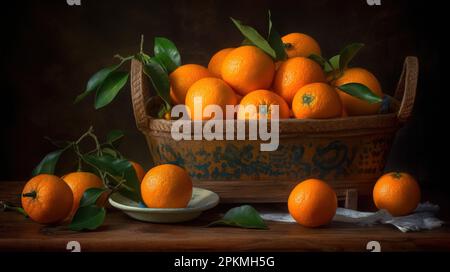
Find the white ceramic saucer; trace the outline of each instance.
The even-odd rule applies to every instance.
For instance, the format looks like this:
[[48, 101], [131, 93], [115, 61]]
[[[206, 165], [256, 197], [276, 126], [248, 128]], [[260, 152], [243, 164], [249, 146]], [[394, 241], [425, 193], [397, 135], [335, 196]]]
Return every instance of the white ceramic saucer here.
[[169, 208], [165, 209], [157, 208], [149, 208], [143, 207], [138, 203], [123, 196], [118, 193], [113, 194], [109, 199], [109, 203], [114, 207], [122, 211], [129, 216], [135, 219], [142, 221], [156, 223], [175, 223], [188, 221], [196, 218], [204, 211], [215, 207], [219, 202], [219, 196], [214, 192], [204, 189], [194, 187], [191, 201], [188, 204], [187, 208]]

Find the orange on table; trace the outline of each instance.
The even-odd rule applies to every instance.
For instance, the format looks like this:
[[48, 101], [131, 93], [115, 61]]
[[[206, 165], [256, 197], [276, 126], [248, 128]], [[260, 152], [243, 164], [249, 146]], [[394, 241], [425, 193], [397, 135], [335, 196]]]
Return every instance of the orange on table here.
[[[90, 188], [104, 188], [103, 181], [96, 175], [92, 173], [86, 172], [74, 172], [66, 175], [62, 177], [64, 181], [70, 188], [73, 194], [73, 202], [71, 212], [69, 217], [73, 217], [79, 207], [80, 201], [85, 191]], [[99, 202], [105, 201], [105, 199], [100, 198]]]
[[169, 164], [163, 164], [155, 167], [148, 171], [141, 184], [141, 193], [144, 203], [150, 208], [186, 208], [192, 197], [193, 184], [189, 175], [186, 170], [178, 166]]
[[292, 108], [294, 115], [297, 119], [320, 119], [333, 118], [342, 116], [343, 111], [342, 107], [342, 103], [339, 96], [334, 87], [331, 86], [325, 83], [313, 83], [304, 86], [297, 91], [292, 103]]
[[[279, 106], [279, 119], [286, 119], [290, 117], [290, 110], [288, 105], [282, 97], [271, 91], [267, 90], [257, 90], [248, 94], [241, 100], [240, 105], [238, 112], [238, 119], [259, 119], [261, 115], [260, 111], [259, 106], [267, 106], [267, 111], [269, 111], [264, 114], [268, 119], [272, 118], [270, 108], [273, 104]], [[249, 112], [245, 107], [250, 105], [255, 106], [255, 112]]]
[[223, 49], [214, 54], [210, 60], [208, 66], [208, 70], [215, 76], [219, 78], [221, 78], [221, 70], [223, 62], [226, 57], [234, 48], [226, 48], [224, 49]]
[[373, 197], [375, 205], [379, 209], [386, 209], [392, 216], [404, 216], [414, 211], [420, 202], [421, 194], [420, 188], [416, 180], [410, 174], [397, 172], [391, 172], [393, 173], [388, 173], [379, 178], [373, 189]]
[[[188, 110], [189, 115], [192, 120], [208, 120], [214, 117], [202, 115], [204, 110], [208, 105], [216, 105], [220, 106], [224, 114], [223, 119], [226, 119], [225, 113], [226, 109], [226, 105], [237, 105], [237, 99], [236, 95], [232, 89], [222, 80], [217, 78], [205, 78], [198, 81], [192, 85], [189, 89], [187, 94], [185, 103]], [[196, 107], [200, 105], [195, 105], [195, 100], [201, 97], [202, 108]], [[196, 116], [195, 113], [196, 110], [201, 112], [201, 116]]]
[[73, 203], [73, 195], [71, 189], [63, 180], [56, 176], [46, 174], [42, 174], [34, 177], [27, 182], [22, 192], [21, 201], [23, 209], [32, 220], [42, 224], [52, 224], [61, 222], [68, 216], [71, 211]]
[[260, 89], [267, 89], [271, 86], [275, 72], [275, 66], [272, 58], [265, 53], [260, 49], [254, 46], [247, 45], [236, 48], [229, 53], [224, 60], [221, 69], [221, 74], [223, 79], [238, 93], [244, 96], [252, 91]]
[[[344, 71], [343, 75], [336, 80], [333, 85], [338, 86], [350, 83], [359, 83], [364, 85], [367, 87], [373, 92], [380, 97], [382, 97], [383, 93], [379, 82], [375, 76], [369, 71], [365, 69], [361, 68], [350, 68]], [[344, 106], [349, 116], [365, 115], [376, 114], [379, 110], [381, 106], [381, 103], [370, 104], [370, 103], [350, 95], [342, 91], [338, 90], [340, 96]]]
[[296, 57], [287, 60], [283, 62], [276, 73], [273, 86], [275, 92], [285, 99], [289, 104], [292, 103], [294, 96], [299, 89], [304, 86], [311, 83], [321, 82], [325, 82], [326, 80], [325, 74], [319, 64], [312, 60], [307, 58], [301, 57]]
[[282, 40], [285, 46], [285, 50], [289, 58], [298, 57], [308, 57], [313, 54], [321, 56], [321, 50], [319, 44], [313, 38], [308, 35], [301, 33], [291, 33], [282, 37]]
[[143, 177], [145, 176], [145, 172], [141, 164], [138, 163], [134, 161], [130, 161], [130, 162], [132, 165], [136, 173], [136, 175], [138, 179], [139, 182], [142, 182]]
[[336, 212], [337, 206], [337, 196], [333, 189], [324, 181], [317, 179], [308, 179], [298, 184], [291, 192], [288, 199], [288, 209], [292, 217], [300, 224], [307, 227], [317, 227], [329, 224], [332, 220]]
[[194, 64], [186, 64], [179, 67], [171, 73], [169, 77], [170, 81], [170, 96], [173, 103], [175, 105], [184, 103], [187, 91], [195, 82], [203, 78], [210, 77], [214, 76], [208, 69], [200, 65]]

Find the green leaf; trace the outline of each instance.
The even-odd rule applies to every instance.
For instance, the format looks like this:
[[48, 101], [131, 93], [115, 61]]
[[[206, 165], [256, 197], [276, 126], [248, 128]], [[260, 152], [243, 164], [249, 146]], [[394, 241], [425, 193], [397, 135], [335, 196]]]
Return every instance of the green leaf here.
[[170, 114], [170, 107], [167, 107], [167, 105], [161, 105], [159, 111], [158, 109], [158, 113], [157, 115], [159, 119], [160, 117], [160, 119], [165, 117], [165, 114], [169, 112]]
[[246, 38], [241, 42], [242, 47], [243, 46], [250, 45], [254, 46], [254, 45], [251, 41]]
[[99, 88], [110, 74], [119, 68], [123, 63], [124, 62], [122, 62], [118, 64], [110, 67], [104, 68], [99, 71], [92, 76], [89, 80], [86, 87], [85, 91], [76, 97], [74, 103], [78, 103], [86, 97], [91, 93]]
[[326, 62], [325, 67], [324, 69], [326, 73], [333, 72], [331, 71], [339, 70], [340, 55], [336, 55], [331, 58], [330, 58], [328, 62]]
[[253, 207], [248, 205], [237, 207], [231, 209], [226, 213], [222, 219], [211, 223], [207, 226], [227, 226], [244, 228], [255, 229], [266, 229], [268, 228], [264, 221], [259, 214]]
[[243, 24], [239, 21], [234, 19], [235, 18], [230, 18], [239, 30], [244, 36], [246, 38], [250, 41], [256, 46], [262, 50], [274, 59], [278, 58], [274, 50], [270, 45], [268, 41], [263, 38], [255, 29], [249, 26]]
[[103, 83], [98, 90], [95, 101], [95, 109], [99, 109], [107, 105], [112, 102], [112, 100], [116, 97], [119, 92], [125, 85], [127, 81], [129, 76], [128, 72], [119, 71], [115, 71], [110, 74]]
[[71, 222], [68, 228], [74, 231], [89, 230], [94, 230], [103, 224], [105, 218], [106, 212], [105, 208], [94, 205], [79, 207]]
[[359, 51], [364, 45], [365, 44], [359, 43], [354, 43], [347, 46], [341, 51], [339, 61], [339, 68], [341, 72], [345, 70], [350, 62]]
[[154, 53], [155, 57], [161, 65], [165, 67], [169, 74], [181, 65], [181, 58], [180, 54], [178, 50], [173, 42], [165, 38], [161, 37], [156, 37], [154, 43]]
[[349, 83], [337, 87], [344, 92], [355, 97], [365, 101], [371, 104], [380, 103], [382, 102], [382, 98], [378, 96], [373, 92], [366, 86], [362, 84], [358, 83]]
[[92, 205], [95, 205], [97, 201], [103, 194], [103, 193], [107, 191], [107, 189], [105, 188], [89, 188], [84, 192], [83, 196], [80, 201], [79, 206], [80, 207], [84, 207]]
[[116, 142], [123, 138], [125, 135], [123, 131], [119, 130], [113, 130], [109, 132], [106, 137], [107, 143], [111, 144], [111, 145]]
[[327, 60], [326, 60], [321, 56], [314, 54], [312, 54], [308, 56], [308, 58], [314, 61], [320, 65], [321, 67], [325, 67], [327, 64]]
[[36, 167], [32, 172], [32, 176], [35, 176], [41, 174], [54, 174], [56, 165], [61, 155], [65, 150], [66, 149], [61, 149], [52, 152], [46, 155]]
[[113, 157], [117, 157], [115, 158], [119, 157], [119, 153], [118, 151], [111, 148], [105, 147], [106, 148], [102, 148], [102, 152], [105, 154], [109, 155]]
[[157, 94], [163, 99], [166, 104], [171, 105], [170, 94], [170, 83], [168, 74], [164, 70], [162, 66], [159, 63], [152, 59], [148, 63], [144, 65], [144, 72], [149, 78]]
[[281, 60], [285, 60], [287, 57], [286, 50], [285, 52], [285, 47], [280, 35], [273, 26], [273, 24], [271, 18], [271, 13], [269, 9], [268, 16], [269, 24], [268, 39], [269, 45], [272, 47], [275, 52], [276, 56], [275, 60], [279, 61]]
[[83, 156], [83, 159], [89, 163], [94, 165], [101, 170], [107, 172], [113, 176], [125, 179], [125, 184], [124, 182], [125, 187], [121, 187], [119, 191], [124, 196], [137, 202], [141, 201], [140, 187], [140, 183], [137, 178], [135, 170], [130, 161], [126, 160], [127, 159], [113, 157], [109, 155], [105, 154], [100, 156], [94, 155], [89, 155]]

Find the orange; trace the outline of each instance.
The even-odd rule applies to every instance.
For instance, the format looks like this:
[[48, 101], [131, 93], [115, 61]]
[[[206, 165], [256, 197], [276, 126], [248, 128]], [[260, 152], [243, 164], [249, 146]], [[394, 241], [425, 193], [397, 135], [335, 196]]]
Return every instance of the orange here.
[[325, 74], [319, 64], [312, 60], [307, 58], [301, 57], [295, 57], [288, 60], [282, 63], [277, 72], [274, 81], [274, 90], [290, 104], [296, 92], [302, 87], [308, 84], [318, 82], [325, 82], [326, 80]]
[[[366, 86], [373, 92], [380, 97], [384, 96], [379, 82], [375, 76], [370, 72], [362, 68], [350, 68], [345, 70], [343, 75], [334, 82], [334, 86], [339, 86], [350, 83], [358, 83], [362, 84]], [[365, 115], [376, 114], [379, 110], [381, 106], [381, 103], [371, 104], [365, 101], [350, 95], [339, 90], [338, 92], [344, 105], [347, 111], [348, 115], [352, 116], [359, 115]]]
[[68, 216], [72, 208], [73, 200], [73, 195], [71, 189], [63, 180], [56, 176], [46, 174], [42, 174], [32, 178], [32, 179], [27, 182], [23, 190], [21, 200], [23, 209], [32, 220], [42, 224], [52, 224], [61, 222]]
[[254, 46], [241, 46], [231, 51], [224, 60], [221, 69], [221, 73], [222, 77], [235, 91], [244, 96], [252, 91], [260, 89], [268, 89], [272, 83], [275, 71], [275, 66], [273, 60], [261, 50]]
[[72, 217], [76, 212], [79, 206], [80, 201], [85, 191], [90, 188], [104, 188], [103, 182], [97, 175], [87, 172], [74, 172], [66, 175], [61, 178], [65, 181], [70, 188], [73, 194], [73, 202], [71, 212], [69, 217]]
[[[238, 114], [238, 119], [259, 119], [260, 115], [265, 115], [268, 119], [272, 118], [271, 113], [271, 106], [275, 105], [279, 106], [279, 119], [285, 119], [289, 118], [290, 114], [290, 110], [288, 105], [282, 97], [271, 91], [265, 90], [257, 90], [248, 94], [241, 100], [239, 109]], [[259, 106], [267, 106], [267, 113], [265, 114], [261, 113]], [[253, 105], [255, 107], [253, 112], [245, 109], [245, 106]], [[266, 109], [261, 109], [262, 110]]]
[[[198, 81], [192, 85], [189, 89], [187, 94], [185, 103], [188, 108], [188, 112], [192, 120], [207, 120], [214, 117], [204, 115], [203, 110], [209, 105], [216, 105], [220, 106], [223, 112], [223, 118], [225, 118], [226, 105], [237, 105], [237, 99], [236, 95], [232, 89], [222, 80], [217, 78], [205, 78]], [[201, 99], [201, 104], [195, 104], [195, 99]], [[198, 116], [194, 113], [197, 111], [199, 112]]]
[[147, 206], [151, 208], [186, 208], [192, 196], [193, 185], [190, 177], [186, 170], [178, 166], [169, 164], [163, 164], [155, 167], [148, 171], [143, 180], [141, 186], [142, 199]]
[[386, 209], [392, 216], [401, 216], [406, 215], [414, 211], [420, 202], [421, 195], [420, 188], [416, 180], [410, 175], [406, 173], [393, 172], [383, 175], [377, 182], [373, 190], [373, 197], [375, 205], [379, 209]]
[[223, 49], [214, 54], [210, 61], [208, 65], [208, 70], [215, 76], [220, 78], [221, 76], [221, 68], [224, 60], [228, 54], [235, 48], [226, 48], [224, 49]]
[[324, 181], [317, 179], [309, 179], [300, 183], [292, 190], [288, 199], [288, 209], [292, 217], [300, 224], [307, 227], [317, 227], [329, 224], [335, 215], [337, 207], [337, 196], [333, 189]]
[[298, 57], [308, 57], [312, 54], [321, 55], [321, 50], [318, 43], [311, 37], [305, 34], [301, 33], [291, 33], [284, 36], [283, 35], [282, 40], [285, 46], [285, 50], [289, 58]]
[[333, 118], [342, 116], [342, 104], [338, 94], [333, 87], [325, 83], [312, 83], [303, 87], [296, 93], [292, 103], [292, 109], [296, 118], [299, 119], [320, 119]]
[[136, 175], [138, 179], [139, 182], [142, 182], [143, 177], [145, 176], [145, 172], [143, 168], [139, 163], [132, 161], [129, 162], [132, 164], [132, 165], [136, 173]]
[[171, 85], [170, 94], [171, 98], [174, 105], [180, 104], [184, 104], [186, 94], [189, 88], [197, 81], [203, 78], [214, 76], [208, 69], [200, 65], [194, 64], [187, 64], [179, 67], [170, 74], [170, 87]]

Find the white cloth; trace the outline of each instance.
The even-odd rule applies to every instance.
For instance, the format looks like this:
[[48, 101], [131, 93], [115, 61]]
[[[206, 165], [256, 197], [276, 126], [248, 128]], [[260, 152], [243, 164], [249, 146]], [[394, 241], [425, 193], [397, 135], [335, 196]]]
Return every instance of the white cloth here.
[[[426, 202], [427, 203], [420, 204], [412, 214], [400, 217], [394, 217], [385, 210], [380, 210], [377, 212], [363, 212], [342, 208], [338, 208], [333, 219], [334, 222], [341, 222], [359, 224], [363, 226], [369, 226], [377, 223], [393, 225], [403, 232], [427, 230], [441, 227], [444, 222], [435, 217], [435, 215], [439, 210], [439, 206]], [[289, 213], [276, 213], [270, 212], [264, 213], [264, 212], [260, 214], [264, 220], [272, 221], [293, 223], [295, 221]]]

